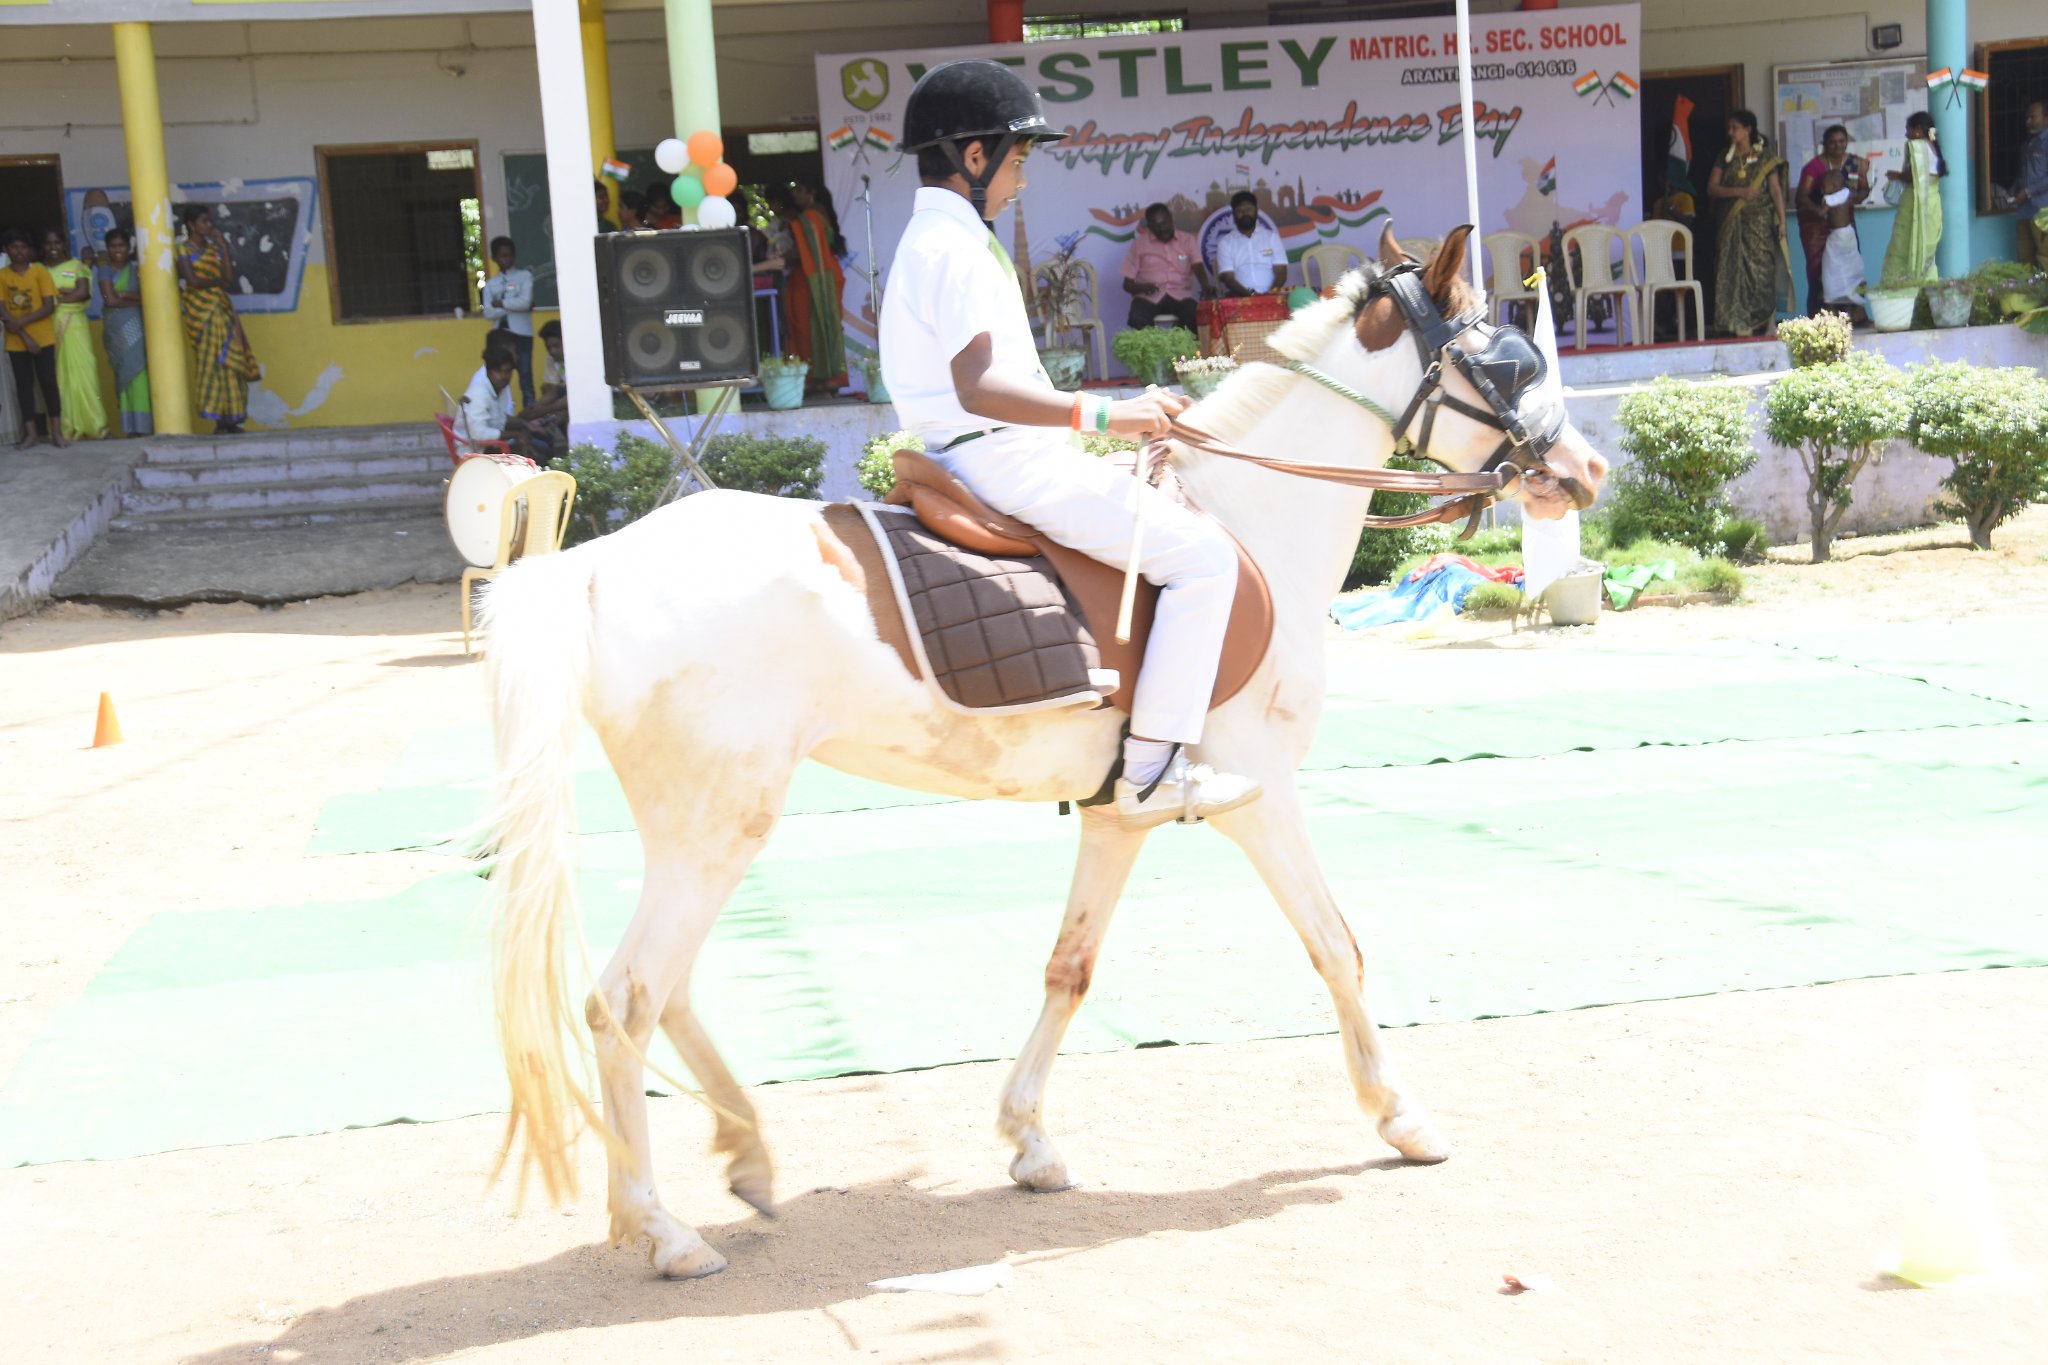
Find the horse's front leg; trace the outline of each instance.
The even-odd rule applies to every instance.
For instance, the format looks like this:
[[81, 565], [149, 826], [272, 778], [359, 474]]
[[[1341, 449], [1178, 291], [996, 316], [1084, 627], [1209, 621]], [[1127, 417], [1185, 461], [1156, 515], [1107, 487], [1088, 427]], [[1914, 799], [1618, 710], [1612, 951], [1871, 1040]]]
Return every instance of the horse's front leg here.
[[1212, 823], [1244, 850], [1304, 942], [1314, 966], [1332, 994], [1348, 1065], [1360, 1105], [1376, 1122], [1380, 1135], [1410, 1160], [1438, 1163], [1451, 1155], [1452, 1148], [1435, 1133], [1422, 1106], [1402, 1091], [1369, 1012], [1364, 989], [1362, 955], [1323, 877], [1307, 832], [1304, 815], [1292, 780], [1269, 781], [1262, 800], [1213, 818]]
[[1045, 973], [1046, 996], [1041, 1015], [1005, 1086], [999, 1115], [998, 1130], [1018, 1149], [1009, 1172], [1018, 1185], [1044, 1193], [1069, 1188], [1075, 1183], [1043, 1127], [1044, 1092], [1051, 1066], [1066, 1030], [1088, 989], [1101, 942], [1147, 831], [1124, 829], [1112, 806], [1080, 808], [1082, 837], [1064, 920]]

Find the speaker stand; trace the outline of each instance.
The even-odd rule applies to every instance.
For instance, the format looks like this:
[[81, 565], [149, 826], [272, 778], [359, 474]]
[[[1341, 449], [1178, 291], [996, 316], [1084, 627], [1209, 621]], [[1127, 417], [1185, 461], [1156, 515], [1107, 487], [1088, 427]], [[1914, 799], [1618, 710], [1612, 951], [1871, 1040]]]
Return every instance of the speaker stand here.
[[679, 497], [684, 472], [695, 478], [705, 490], [718, 487], [701, 466], [698, 458], [719, 422], [732, 405], [737, 389], [731, 386], [722, 387], [708, 412], [704, 413], [687, 447], [674, 436], [664, 421], [633, 386], [621, 384], [620, 388], [650, 423], [677, 456], [679, 463], [660, 499], [663, 506]]

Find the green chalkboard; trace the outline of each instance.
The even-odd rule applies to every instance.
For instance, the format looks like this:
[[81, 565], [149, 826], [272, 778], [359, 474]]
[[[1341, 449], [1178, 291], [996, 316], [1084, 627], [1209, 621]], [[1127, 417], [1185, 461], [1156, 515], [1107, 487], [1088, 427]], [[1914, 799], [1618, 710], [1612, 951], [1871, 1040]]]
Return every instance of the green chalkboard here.
[[[508, 153], [503, 156], [506, 189], [507, 225], [503, 233], [512, 237], [518, 248], [520, 264], [531, 270], [535, 278], [535, 308], [550, 309], [559, 307], [546, 157], [543, 153]], [[644, 189], [650, 184], [669, 180], [656, 165], [652, 148], [625, 151], [618, 154], [631, 168], [625, 187]]]

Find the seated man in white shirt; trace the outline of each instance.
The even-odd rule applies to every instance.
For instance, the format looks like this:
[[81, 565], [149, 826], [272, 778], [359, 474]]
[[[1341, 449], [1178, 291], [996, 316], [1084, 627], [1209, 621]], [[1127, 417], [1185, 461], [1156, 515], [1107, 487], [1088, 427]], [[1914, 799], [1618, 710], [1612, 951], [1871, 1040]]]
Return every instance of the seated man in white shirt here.
[[1063, 545], [1120, 568], [1129, 554], [1140, 499], [1144, 500], [1140, 571], [1162, 589], [1135, 693], [1114, 808], [1126, 828], [1145, 828], [1191, 812], [1198, 818], [1232, 809], [1261, 795], [1258, 782], [1188, 764], [1183, 747], [1201, 739], [1237, 580], [1237, 553], [1222, 528], [1069, 442], [1070, 428], [1137, 438], [1164, 435], [1188, 400], [1157, 389], [1122, 401], [1056, 391], [1042, 369], [1013, 266], [987, 225], [1024, 187], [1023, 163], [1034, 142], [1058, 140], [1029, 81], [1000, 62], [969, 58], [936, 65], [918, 82], [906, 105], [900, 147], [916, 157], [922, 184], [894, 259], [879, 326], [883, 374], [899, 417], [932, 456], [997, 511], [1020, 518]]
[[1275, 292], [1285, 289], [1288, 257], [1275, 229], [1261, 222], [1256, 196], [1250, 190], [1240, 190], [1232, 196], [1231, 207], [1235, 230], [1222, 236], [1216, 250], [1216, 271], [1224, 293], [1235, 298]]
[[460, 411], [455, 423], [458, 436], [470, 444], [500, 440], [511, 417], [510, 385], [516, 366], [516, 359], [510, 347], [503, 345], [494, 337], [483, 352], [481, 366], [474, 374], [461, 400]]

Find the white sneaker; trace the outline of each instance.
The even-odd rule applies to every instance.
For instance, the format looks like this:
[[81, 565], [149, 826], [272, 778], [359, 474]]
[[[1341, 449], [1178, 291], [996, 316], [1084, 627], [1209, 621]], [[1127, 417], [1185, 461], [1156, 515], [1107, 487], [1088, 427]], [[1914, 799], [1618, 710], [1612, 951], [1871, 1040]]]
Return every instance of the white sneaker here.
[[1172, 820], [1192, 824], [1216, 814], [1238, 808], [1258, 798], [1264, 790], [1256, 779], [1230, 774], [1218, 773], [1205, 764], [1188, 764], [1184, 751], [1176, 750], [1165, 772], [1152, 790], [1141, 797], [1139, 786], [1120, 776], [1115, 785], [1116, 806], [1123, 826], [1132, 829], [1149, 828]]

